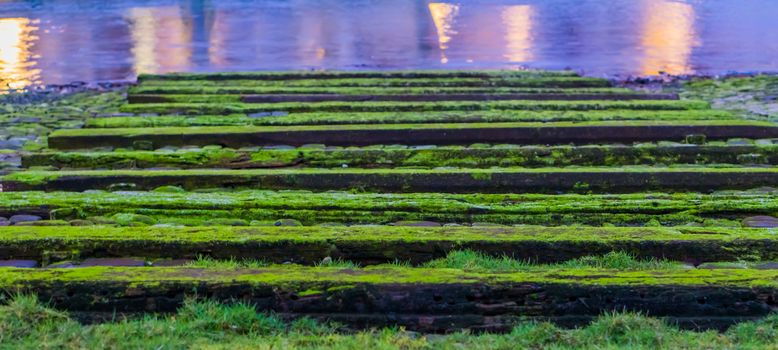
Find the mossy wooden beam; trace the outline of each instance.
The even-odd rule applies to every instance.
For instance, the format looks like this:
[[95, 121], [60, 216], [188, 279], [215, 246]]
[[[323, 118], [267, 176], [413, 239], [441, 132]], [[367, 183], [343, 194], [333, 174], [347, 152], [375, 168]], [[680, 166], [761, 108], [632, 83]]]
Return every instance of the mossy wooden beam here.
[[616, 225], [620, 226], [705, 224], [709, 226], [721, 223], [739, 226], [742, 218], [755, 215], [773, 215], [778, 212], [778, 195], [772, 192], [758, 191], [731, 192], [708, 195], [696, 193], [678, 193], [674, 194], [648, 193], [603, 195], [593, 194], [580, 195], [576, 194], [554, 195], [528, 194], [366, 193], [287, 191], [244, 191], [211, 193], [118, 191], [90, 193], [70, 192], [0, 192], [0, 216], [8, 217], [19, 214], [29, 214], [57, 220], [93, 220], [98, 223], [130, 225], [139, 221], [121, 222], [109, 218], [124, 213], [144, 215], [151, 218], [151, 222], [188, 226], [218, 223], [218, 219], [230, 219], [243, 226], [256, 219], [256, 224], [271, 225], [280, 219], [298, 220], [305, 225], [328, 223], [359, 224], [389, 224], [401, 221], [430, 221], [440, 223], [471, 223], [553, 225]]
[[474, 71], [462, 70], [398, 70], [394, 71], [275, 71], [253, 72], [193, 73], [142, 74], [137, 79], [142, 83], [155, 80], [166, 81], [215, 80], [215, 81], [232, 80], [288, 80], [311, 79], [363, 79], [367, 78], [378, 79], [414, 79], [437, 78], [474, 78], [478, 79], [501, 78], [567, 77], [578, 77], [578, 74], [572, 71], [519, 70], [478, 70]]
[[190, 295], [226, 301], [238, 299], [265, 311], [274, 311], [290, 317], [314, 316], [354, 326], [372, 326], [397, 325], [420, 331], [440, 332], [463, 328], [490, 330], [508, 330], [521, 318], [543, 318], [555, 321], [575, 319], [578, 325], [606, 312], [633, 311], [681, 322], [698, 322], [703, 325], [722, 327], [739, 320], [763, 317], [774, 311], [778, 287], [778, 270], [674, 270], [622, 271], [595, 269], [554, 269], [496, 274], [476, 273], [450, 269], [392, 268], [349, 269], [304, 267], [271, 267], [259, 269], [153, 268], [90, 267], [70, 269], [34, 269], [0, 268], [0, 289], [5, 293], [34, 293], [54, 306], [75, 312], [119, 315], [140, 312], [173, 312]]
[[153, 103], [288, 103], [296, 102], [305, 103], [344, 101], [353, 102], [380, 101], [420, 102], [455, 101], [499, 101], [522, 100], [553, 101], [575, 101], [598, 100], [608, 101], [651, 100], [677, 100], [678, 96], [674, 94], [644, 94], [636, 93], [614, 94], [579, 93], [455, 93], [405, 94], [383, 94], [379, 92], [370, 95], [364, 94], [251, 94], [246, 95], [230, 94], [184, 94], [129, 94], [127, 98], [128, 103], [134, 104]]
[[228, 148], [210, 147], [203, 149], [181, 149], [177, 151], [69, 152], [49, 151], [22, 155], [23, 167], [50, 166], [62, 169], [74, 169], [215, 168], [245, 169], [256, 168], [309, 167], [332, 168], [343, 166], [365, 168], [416, 167], [466, 167], [470, 168], [509, 167], [619, 166], [624, 165], [735, 164], [751, 165], [756, 164], [778, 164], [778, 145], [762, 144], [727, 145], [723, 143], [702, 145], [686, 144], [642, 144], [635, 146], [613, 145], [560, 146], [478, 145], [470, 146], [410, 147], [404, 146], [332, 148], [305, 147], [286, 149], [237, 150]]
[[239, 103], [167, 103], [128, 104], [120, 107], [121, 112], [141, 114], [151, 113], [164, 114], [232, 114], [237, 113], [284, 112], [294, 113], [311, 112], [419, 112], [442, 111], [496, 111], [500, 110], [557, 111], [620, 110], [683, 110], [706, 109], [711, 108], [708, 102], [694, 100], [656, 100], [642, 101], [636, 101], [453, 101], [431, 102], [328, 102], [306, 103], [297, 102], [291, 103], [255, 104]]
[[627, 252], [641, 258], [656, 258], [698, 263], [715, 261], [760, 260], [778, 259], [778, 238], [768, 229], [642, 228], [540, 227], [408, 227], [375, 226], [371, 227], [205, 227], [182, 228], [162, 227], [8, 227], [0, 231], [0, 260], [15, 259], [30, 259], [47, 262], [53, 257], [76, 259], [116, 257], [191, 259], [203, 256], [219, 259], [255, 259], [275, 263], [317, 264], [326, 257], [368, 265], [403, 261], [418, 264], [442, 257], [454, 250], [473, 250], [494, 256], [509, 256], [517, 260], [544, 263], [557, 263], [589, 255], [600, 255], [615, 251]]
[[728, 111], [712, 110], [651, 111], [631, 110], [579, 111], [537, 111], [506, 110], [502, 111], [484, 111], [412, 112], [318, 113], [267, 113], [267, 115], [251, 116], [242, 114], [228, 115], [204, 115], [188, 116], [184, 115], [166, 116], [140, 116], [97, 118], [87, 119], [85, 128], [175, 127], [196, 126], [284, 125], [370, 124], [424, 123], [535, 122], [546, 122], [636, 120], [669, 121], [696, 120], [736, 120], [740, 119]]
[[767, 122], [741, 121], [694, 121], [662, 122], [646, 121], [614, 122], [553, 123], [480, 123], [458, 124], [392, 124], [370, 125], [223, 127], [153, 128], [66, 129], [55, 131], [48, 136], [48, 147], [55, 149], [86, 149], [96, 147], [142, 147], [146, 149], [160, 148], [164, 146], [213, 145], [234, 148], [254, 146], [324, 144], [330, 146], [361, 146], [381, 144], [442, 145], [466, 145], [477, 143], [549, 144], [660, 141], [683, 141], [689, 135], [705, 135], [708, 139], [749, 138], [769, 138], [778, 137], [778, 125]]
[[438, 88], [490, 88], [555, 89], [574, 89], [609, 88], [613, 86], [607, 79], [584, 77], [562, 77], [556, 76], [540, 77], [525, 76], [523, 77], [474, 77], [452, 78], [429, 77], [425, 78], [357, 78], [353, 79], [343, 78], [315, 79], [258, 79], [196, 80], [152, 80], [141, 80], [140, 87], [196, 87], [213, 88], [234, 87], [247, 88], [337, 88], [344, 89], [367, 88], [375, 89], [380, 88], [403, 88], [407, 89]]
[[526, 87], [502, 87], [498, 86], [482, 87], [458, 87], [454, 86], [408, 87], [397, 86], [375, 87], [345, 87], [329, 86], [321, 87], [305, 86], [299, 87], [279, 86], [219, 85], [199, 85], [199, 83], [189, 84], [157, 84], [153, 82], [129, 87], [128, 94], [237, 94], [241, 95], [254, 94], [329, 94], [352, 95], [395, 95], [410, 94], [414, 95], [427, 94], [545, 94], [553, 93], [558, 94], [634, 94], [639, 92], [626, 88], [596, 87], [592, 88]]
[[81, 191], [90, 189], [125, 188], [144, 190], [166, 185], [174, 185], [189, 189], [221, 187], [264, 189], [305, 189], [318, 191], [358, 189], [398, 192], [521, 192], [553, 193], [558, 191], [603, 192], [617, 193], [654, 190], [667, 191], [709, 191], [725, 189], [743, 189], [778, 185], [778, 168], [673, 168], [631, 167], [573, 168], [506, 168], [484, 169], [368, 169], [220, 170], [150, 170], [74, 171], [25, 171], [13, 173], [0, 177], [0, 183], [4, 191], [45, 190]]

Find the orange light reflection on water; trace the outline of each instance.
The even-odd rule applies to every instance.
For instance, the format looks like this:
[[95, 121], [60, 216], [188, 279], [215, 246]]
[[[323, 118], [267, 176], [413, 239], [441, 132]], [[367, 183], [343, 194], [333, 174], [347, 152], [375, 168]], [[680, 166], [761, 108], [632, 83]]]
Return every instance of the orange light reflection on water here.
[[447, 63], [448, 59], [446, 55], [446, 50], [453, 35], [457, 34], [453, 27], [454, 21], [459, 11], [459, 5], [457, 5], [446, 3], [429, 3], [428, 6], [432, 19], [436, 29], [441, 58], [441, 63]]
[[645, 19], [643, 23], [643, 33], [641, 43], [645, 51], [641, 64], [641, 72], [645, 75], [652, 75], [662, 72], [670, 74], [690, 74], [694, 72], [690, 64], [690, 59], [693, 48], [700, 44], [695, 31], [695, 11], [692, 5], [680, 2], [661, 0], [643, 0]]
[[191, 45], [192, 38], [191, 23], [184, 21], [179, 7], [171, 6], [169, 7], [141, 8], [133, 8], [129, 10], [128, 17], [131, 22], [130, 30], [133, 44], [134, 70], [135, 74], [148, 73], [155, 73], [175, 71], [183, 71], [190, 67], [192, 52]]
[[532, 60], [532, 24], [533, 8], [527, 5], [506, 6], [502, 11], [502, 18], [505, 29], [505, 58], [510, 62], [524, 62]]
[[0, 91], [6, 90], [16, 90], [23, 89], [34, 84], [38, 84], [40, 70], [33, 68], [36, 63], [33, 59], [37, 58], [32, 54], [32, 47], [39, 38], [34, 34], [38, 29], [36, 20], [31, 20], [27, 18], [0, 18]]

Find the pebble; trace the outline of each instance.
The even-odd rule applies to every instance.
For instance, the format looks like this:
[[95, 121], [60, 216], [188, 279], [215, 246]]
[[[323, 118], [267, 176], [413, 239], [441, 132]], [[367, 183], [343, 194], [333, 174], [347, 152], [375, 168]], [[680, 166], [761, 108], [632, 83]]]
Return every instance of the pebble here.
[[275, 220], [274, 226], [303, 226], [301, 222], [299, 220], [291, 219], [281, 219], [276, 221]]
[[9, 221], [11, 225], [14, 225], [21, 222], [29, 222], [42, 220], [42, 217], [34, 215], [26, 215], [23, 214], [19, 215], [14, 215], [10, 217]]
[[4, 226], [8, 226], [10, 225], [10, 221], [6, 218], [4, 217], [0, 217], [0, 227]]
[[759, 228], [771, 228], [778, 227], [778, 218], [770, 216], [753, 216], [745, 218], [742, 222], [742, 226], [746, 227]]

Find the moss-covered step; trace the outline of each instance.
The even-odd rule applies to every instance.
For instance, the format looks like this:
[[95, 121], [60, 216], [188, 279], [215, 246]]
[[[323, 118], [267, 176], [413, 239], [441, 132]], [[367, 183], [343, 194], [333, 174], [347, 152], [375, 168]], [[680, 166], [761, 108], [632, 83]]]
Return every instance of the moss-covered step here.
[[551, 122], [637, 120], [668, 121], [693, 120], [736, 120], [740, 119], [728, 111], [712, 110], [651, 111], [631, 110], [574, 111], [536, 111], [506, 110], [502, 111], [491, 111], [411, 112], [319, 113], [262, 113], [250, 116], [245, 114], [223, 115], [208, 115], [126, 116], [86, 119], [85, 128], [175, 127], [200, 126], [287, 125], [376, 124], [421, 123], [536, 122]]
[[510, 192], [553, 193], [562, 191], [619, 193], [656, 190], [667, 191], [708, 191], [728, 189], [743, 189], [778, 185], [778, 169], [769, 168], [637, 167], [510, 168], [476, 169], [280, 169], [222, 170], [127, 170], [41, 171], [22, 171], [0, 176], [0, 185], [4, 191], [43, 190], [83, 191], [93, 189], [130, 189], [147, 190], [166, 185], [173, 185], [188, 189], [223, 187], [263, 189], [305, 189], [318, 191], [359, 189], [398, 192]]
[[367, 265], [406, 261], [414, 265], [440, 258], [455, 250], [472, 250], [495, 256], [508, 256], [517, 260], [544, 263], [562, 262], [585, 256], [600, 255], [615, 251], [626, 252], [640, 258], [656, 258], [697, 263], [721, 261], [756, 260], [778, 260], [778, 237], [769, 229], [651, 228], [531, 227], [395, 227], [391, 226], [345, 227], [137, 227], [120, 228], [108, 227], [37, 227], [19, 226], [4, 228], [0, 233], [0, 260], [29, 259], [50, 263], [62, 259], [133, 257], [149, 259], [192, 259], [202, 256], [218, 259], [251, 259], [274, 263], [317, 264], [327, 257]]
[[302, 103], [343, 101], [354, 102], [379, 101], [423, 102], [430, 101], [497, 101], [520, 100], [555, 101], [616, 100], [677, 100], [678, 96], [674, 94], [644, 94], [636, 93], [614, 94], [579, 93], [460, 93], [400, 94], [385, 94], [377, 93], [372, 95], [362, 94], [260, 94], [248, 94], [244, 95], [232, 94], [129, 94], [127, 98], [128, 103], [283, 103], [298, 102]]
[[311, 79], [269, 80], [236, 79], [226, 80], [202, 80], [156, 81], [143, 80], [139, 83], [141, 87], [157, 88], [186, 88], [193, 87], [216, 88], [303, 88], [315, 89], [328, 88], [353, 89], [368, 88], [372, 89], [391, 88], [417, 89], [428, 88], [458, 88], [535, 89], [603, 89], [612, 87], [611, 81], [599, 78], [579, 77], [509, 77], [471, 78], [368, 78], [346, 79]]
[[134, 86], [128, 89], [128, 94], [204, 94], [208, 95], [231, 94], [249, 95], [258, 94], [325, 94], [348, 95], [415, 95], [438, 94], [601, 94], [605, 95], [612, 94], [638, 94], [638, 91], [626, 88], [597, 87], [593, 88], [570, 88], [550, 87], [546, 88], [530, 87], [502, 87], [498, 86], [480, 87], [433, 86], [429, 87], [405, 87], [399, 86], [377, 87], [339, 87], [335, 86], [317, 87], [306, 86], [300, 87], [280, 86], [219, 85], [215, 86], [207, 84], [203, 86], [196, 84], [156, 84], [152, 82]]
[[[453, 101], [431, 102], [324, 102], [306, 103], [300, 102], [259, 104], [222, 102], [218, 103], [163, 103], [129, 104], [120, 107], [120, 111], [129, 113], [144, 114], [150, 113], [165, 114], [221, 114], [275, 112], [301, 113], [306, 112], [421, 112], [444, 111], [489, 111], [512, 110], [545, 111], [629, 110], [683, 110], [706, 109], [711, 108], [708, 102], [696, 100], [657, 100], [613, 101], [515, 101]], [[186, 95], [190, 97], [195, 95]]]
[[384, 267], [353, 269], [290, 266], [252, 269], [161, 267], [157, 268], [95, 267], [68, 269], [38, 269], [0, 268], [0, 289], [4, 293], [35, 293], [56, 307], [87, 314], [117, 315], [140, 312], [173, 312], [190, 295], [221, 300], [242, 300], [264, 311], [273, 311], [289, 317], [307, 316], [327, 319], [356, 327], [398, 325], [412, 330], [440, 332], [464, 328], [491, 330], [509, 330], [517, 319], [538, 318], [571, 324], [582, 324], [605, 312], [634, 311], [683, 323], [706, 327], [722, 327], [741, 320], [763, 317], [776, 309], [774, 300], [778, 297], [778, 270], [716, 269], [623, 271], [603, 269], [542, 269], [509, 273], [480, 273], [449, 269], [397, 268]]
[[628, 145], [543, 146], [497, 145], [476, 144], [468, 147], [458, 146], [410, 146], [396, 145], [340, 148], [313, 145], [296, 148], [266, 148], [234, 149], [211, 145], [204, 148], [148, 151], [81, 151], [67, 152], [47, 151], [22, 155], [22, 167], [46, 166], [68, 169], [220, 168], [239, 169], [295, 167], [311, 167], [328, 168], [341, 167], [378, 168], [401, 167], [466, 167], [471, 168], [516, 167], [615, 166], [625, 165], [732, 164], [778, 164], [778, 144], [774, 144], [769, 140], [749, 140], [739, 139], [737, 145], [714, 141], [705, 145], [669, 143]]
[[371, 224], [432, 225], [449, 223], [483, 225], [487, 224], [576, 225], [610, 225], [627, 226], [674, 225], [739, 226], [743, 218], [758, 215], [778, 215], [778, 193], [765, 190], [738, 191], [711, 194], [689, 193], [647, 193], [608, 195], [588, 194], [584, 195], [574, 194], [555, 195], [527, 194], [368, 193], [289, 191], [244, 191], [205, 193], [184, 192], [180, 189], [164, 187], [151, 192], [133, 191], [101, 192], [0, 192], [0, 216], [34, 215], [53, 220], [70, 220], [73, 224], [84, 225], [98, 224], [109, 225], [165, 224], [195, 226], [200, 225], [264, 225]]
[[576, 72], [570, 71], [524, 70], [405, 70], [383, 71], [325, 71], [265, 71], [243, 72], [191, 73], [141, 74], [138, 78], [138, 83], [147, 83], [151, 81], [190, 81], [209, 80], [213, 81], [236, 80], [256, 81], [273, 80], [315, 80], [348, 79], [435, 79], [442, 78], [446, 79], [459, 78], [481, 79], [518, 78], [538, 78], [547, 77], [570, 78], [580, 78]]
[[745, 121], [663, 121], [599, 122], [511, 123], [415, 124], [274, 126], [236, 126], [147, 128], [69, 129], [53, 131], [48, 138], [48, 146], [53, 149], [85, 149], [97, 147], [124, 147], [146, 149], [160, 148], [164, 146], [213, 145], [234, 148], [256, 146], [324, 144], [330, 146], [361, 146], [382, 144], [435, 145], [467, 145], [475, 143], [549, 144], [622, 142], [626, 143], [646, 141], [685, 141], [689, 135], [704, 135], [708, 139], [717, 140], [733, 138], [778, 138], [778, 123]]

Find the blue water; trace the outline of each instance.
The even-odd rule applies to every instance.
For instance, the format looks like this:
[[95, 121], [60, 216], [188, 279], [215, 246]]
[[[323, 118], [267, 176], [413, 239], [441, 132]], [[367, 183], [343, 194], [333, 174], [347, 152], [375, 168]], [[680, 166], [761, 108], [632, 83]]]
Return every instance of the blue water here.
[[352, 0], [242, 1], [238, 0], [162, 1], [73, 1], [0, 1], [0, 87], [20, 88], [31, 84], [130, 79], [142, 72], [251, 70], [326, 68], [334, 69], [485, 68], [571, 68], [592, 75], [651, 75], [663, 72], [674, 74], [716, 74], [734, 71], [778, 71], [778, 0], [671, 1], [667, 0], [539, 0], [511, 1], [493, 0], [456, 2], [399, 0]]

